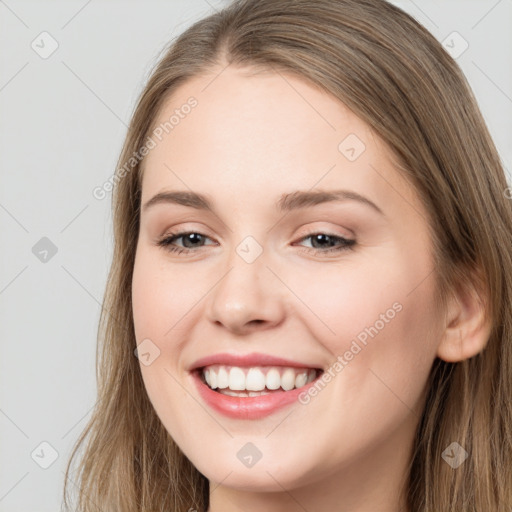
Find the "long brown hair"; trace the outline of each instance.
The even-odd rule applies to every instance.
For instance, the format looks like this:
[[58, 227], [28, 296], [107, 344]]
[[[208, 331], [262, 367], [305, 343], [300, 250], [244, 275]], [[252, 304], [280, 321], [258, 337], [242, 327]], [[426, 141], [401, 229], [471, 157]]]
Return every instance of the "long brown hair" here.
[[[373, 129], [391, 149], [398, 168], [416, 188], [428, 212], [436, 261], [435, 270], [441, 309], [450, 292], [460, 287], [472, 288], [486, 298], [486, 309], [493, 326], [486, 348], [475, 356], [455, 364], [436, 359], [430, 374], [426, 404], [417, 429], [405, 496], [410, 512], [476, 511], [481, 512], [510, 512], [512, 503], [512, 209], [502, 164], [472, 92], [458, 65], [426, 29], [404, 12], [382, 0], [236, 0], [221, 11], [195, 23], [172, 43], [154, 70], [136, 106], [119, 161], [124, 170], [115, 174], [113, 198], [114, 251], [99, 325], [97, 363], [98, 400], [90, 421], [75, 445], [65, 474], [64, 501], [67, 508], [69, 490], [78, 489], [78, 504], [73, 510], [110, 512], [207, 510], [208, 504], [208, 483], [178, 448], [157, 417], [144, 388], [138, 360], [133, 353], [135, 346], [131, 298], [131, 284], [138, 233], [143, 158], [126, 171], [126, 163], [142, 148], [165, 101], [186, 79], [226, 66], [248, 66], [291, 73], [318, 86], [340, 100]], [[455, 471], [442, 459], [441, 454], [455, 440], [470, 454], [467, 460]], [[71, 474], [72, 463], [80, 454], [77, 476]]]

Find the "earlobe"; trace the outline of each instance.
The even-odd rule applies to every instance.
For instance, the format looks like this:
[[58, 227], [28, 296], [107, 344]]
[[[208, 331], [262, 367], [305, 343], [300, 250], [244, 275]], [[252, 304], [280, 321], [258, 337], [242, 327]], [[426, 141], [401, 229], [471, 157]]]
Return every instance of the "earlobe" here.
[[447, 362], [458, 362], [473, 357], [482, 351], [487, 344], [491, 331], [490, 316], [486, 308], [487, 300], [483, 301], [482, 292], [478, 293], [473, 286], [462, 286], [458, 292], [450, 297], [448, 302], [445, 328], [438, 346], [437, 356]]

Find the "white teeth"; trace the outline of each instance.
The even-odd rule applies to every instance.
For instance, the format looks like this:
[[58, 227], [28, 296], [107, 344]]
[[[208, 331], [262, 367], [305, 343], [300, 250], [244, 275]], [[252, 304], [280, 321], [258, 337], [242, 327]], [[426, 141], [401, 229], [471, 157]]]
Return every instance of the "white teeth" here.
[[270, 394], [266, 391], [248, 391], [248, 396], [252, 397], [253, 396], [257, 396]]
[[231, 391], [229, 390], [221, 390], [221, 393], [230, 396], [239, 396], [237, 397], [244, 396], [248, 396], [248, 394], [247, 393]]
[[307, 381], [307, 373], [301, 373], [297, 375], [295, 379], [295, 387], [297, 388], [301, 387], [305, 385]]
[[241, 391], [233, 391], [226, 389], [224, 389], [219, 391], [221, 393], [225, 395], [231, 396], [242, 397], [250, 397], [264, 395], [269, 394], [269, 392], [263, 391], [249, 391], [245, 392]]
[[221, 367], [218, 372], [217, 377], [217, 384], [219, 389], [229, 388], [229, 377], [227, 372], [225, 368]]
[[247, 374], [246, 378], [245, 387], [247, 390], [254, 391], [260, 391], [264, 389], [266, 381], [265, 376], [262, 371], [257, 368], [251, 368]]
[[217, 365], [213, 365], [203, 369], [203, 375], [205, 381], [211, 389], [215, 389], [227, 395], [234, 396], [255, 396], [266, 394], [270, 391], [282, 389], [286, 391], [301, 387], [313, 381], [317, 375], [317, 371], [313, 369], [273, 367], [256, 367], [246, 368]]
[[229, 374], [229, 385], [228, 387], [232, 390], [238, 390], [242, 391], [246, 389], [246, 379], [244, 371], [240, 368], [236, 367], [232, 367]]
[[281, 380], [279, 371], [275, 368], [271, 368], [268, 372], [266, 376], [266, 387], [271, 390], [275, 390], [280, 388], [281, 384]]
[[212, 389], [216, 389], [218, 387], [217, 384], [217, 373], [213, 371], [210, 371], [210, 385]]
[[289, 369], [286, 369], [281, 377], [281, 387], [286, 391], [293, 389], [295, 385], [295, 372], [291, 368], [287, 368]]

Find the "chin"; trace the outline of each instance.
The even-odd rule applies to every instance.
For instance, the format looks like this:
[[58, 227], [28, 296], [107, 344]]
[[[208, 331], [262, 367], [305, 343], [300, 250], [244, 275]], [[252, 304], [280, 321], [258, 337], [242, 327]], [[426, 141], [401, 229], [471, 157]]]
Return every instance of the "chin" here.
[[250, 467], [245, 467], [237, 459], [234, 465], [232, 459], [219, 457], [215, 462], [206, 460], [202, 457], [197, 461], [191, 460], [195, 467], [212, 483], [220, 483], [224, 486], [242, 491], [259, 492], [282, 492], [284, 488], [288, 490], [301, 486], [317, 479], [312, 476], [312, 468], [309, 472], [303, 465], [298, 465], [296, 461], [285, 462], [271, 459], [263, 460], [263, 458]]

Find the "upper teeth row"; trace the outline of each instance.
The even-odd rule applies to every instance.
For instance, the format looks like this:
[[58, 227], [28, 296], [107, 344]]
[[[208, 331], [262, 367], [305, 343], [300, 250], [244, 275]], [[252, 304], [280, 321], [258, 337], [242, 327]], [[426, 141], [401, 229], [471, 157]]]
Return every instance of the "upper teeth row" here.
[[235, 391], [259, 391], [267, 388], [271, 390], [276, 390], [281, 387], [284, 390], [289, 390], [301, 387], [315, 379], [316, 375], [316, 370], [312, 369], [301, 369], [288, 367], [284, 368], [272, 367], [254, 367], [248, 368], [234, 367], [219, 365], [214, 365], [203, 369], [203, 375], [206, 382], [212, 389], [223, 389], [228, 388]]

